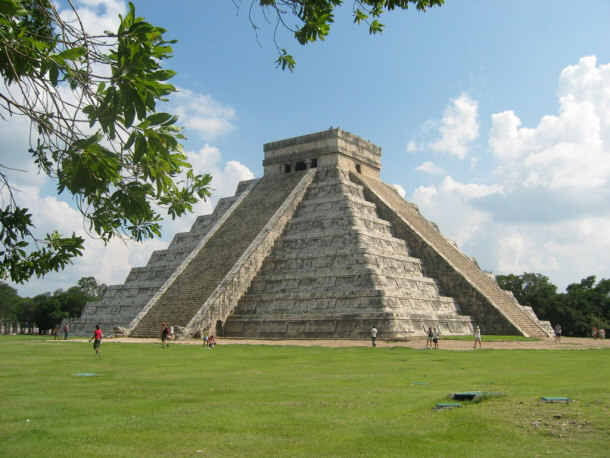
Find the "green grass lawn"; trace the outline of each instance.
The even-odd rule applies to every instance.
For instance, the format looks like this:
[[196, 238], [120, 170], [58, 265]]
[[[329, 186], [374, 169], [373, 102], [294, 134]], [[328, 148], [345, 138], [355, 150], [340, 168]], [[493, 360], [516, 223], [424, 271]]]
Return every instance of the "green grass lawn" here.
[[[498, 456], [608, 456], [610, 423], [609, 350], [532, 350], [428, 351], [403, 348], [336, 348], [244, 345], [228, 345], [205, 351], [201, 346], [130, 344], [104, 342], [100, 359], [95, 357], [91, 344], [1, 336], [0, 341], [0, 456], [297, 456]], [[452, 410], [433, 411], [435, 404], [449, 401], [448, 394], [463, 391], [504, 392], [505, 396], [493, 397]], [[565, 396], [575, 400], [567, 404], [545, 404], [540, 401], [541, 396]], [[98, 376], [76, 376], [81, 373], [94, 373]]]

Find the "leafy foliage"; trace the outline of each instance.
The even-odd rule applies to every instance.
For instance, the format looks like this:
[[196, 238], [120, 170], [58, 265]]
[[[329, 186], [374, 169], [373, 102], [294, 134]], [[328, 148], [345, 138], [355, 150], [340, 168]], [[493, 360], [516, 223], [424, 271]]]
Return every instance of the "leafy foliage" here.
[[10, 278], [14, 281], [19, 282], [25, 281], [33, 275], [41, 276], [52, 270], [56, 271], [62, 269], [69, 263], [71, 258], [81, 254], [83, 239], [74, 235], [68, 238], [64, 238], [57, 231], [46, 235], [40, 248], [27, 252], [28, 243], [24, 239], [31, 235], [30, 226], [32, 228], [31, 215], [27, 213], [27, 209], [9, 205], [4, 210], [0, 209], [0, 243], [2, 248], [0, 252], [0, 278]]
[[0, 282], [0, 322], [12, 322], [19, 321], [17, 313], [21, 299], [18, 294], [17, 290], [5, 283]]
[[[258, 0], [260, 6], [267, 13], [264, 17], [275, 16], [276, 31], [279, 25], [293, 32], [295, 39], [302, 45], [325, 39], [329, 34], [335, 18], [334, 11], [343, 4], [344, 0]], [[413, 5], [418, 11], [425, 11], [429, 8], [442, 5], [445, 0], [355, 0], [352, 4], [354, 23], [358, 24], [367, 23], [370, 34], [383, 33], [384, 25], [379, 20], [383, 13], [397, 9], [406, 10]], [[278, 46], [279, 57], [276, 62], [278, 67], [292, 71], [295, 67], [296, 63], [293, 57], [285, 49]], [[288, 24], [288, 20], [294, 17], [299, 20], [300, 24], [294, 27]], [[251, 19], [254, 29], [258, 28]], [[252, 0], [252, 7], [256, 1]]]
[[[71, 193], [82, 214], [89, 232], [107, 242], [114, 237], [131, 237], [138, 241], [160, 235], [161, 208], [175, 219], [191, 209], [195, 202], [210, 195], [210, 175], [195, 175], [179, 143], [185, 138], [175, 116], [158, 110], [158, 104], [177, 90], [168, 81], [176, 72], [162, 67], [161, 62], [171, 57], [173, 41], [163, 38], [166, 30], [151, 24], [136, 15], [134, 6], [130, 2], [128, 14], [121, 18], [118, 30], [96, 36], [88, 35], [72, 1], [66, 2], [74, 20], [67, 21], [51, 0], [0, 0], [0, 75], [4, 84], [0, 89], [0, 116], [26, 116], [31, 122], [30, 152], [39, 169], [56, 182], [58, 193]], [[69, 238], [54, 232], [43, 237], [36, 235], [29, 211], [17, 203], [4, 165], [0, 164], [0, 278], [20, 282], [63, 268], [83, 251], [83, 239], [73, 234]], [[301, 45], [324, 39], [329, 34], [335, 17], [334, 12], [344, 0], [257, 0], [266, 18], [275, 17], [276, 24], [292, 31]], [[355, 0], [353, 7], [354, 23], [367, 23], [371, 34], [383, 32], [383, 25], [379, 20], [384, 12], [412, 7], [420, 11], [443, 4], [445, 0]], [[297, 63], [287, 50], [278, 46], [278, 66], [292, 71]], [[297, 17], [297, 26], [288, 25], [288, 20]]]
[[593, 327], [608, 329], [610, 325], [610, 279], [601, 279], [596, 285], [596, 276], [590, 276], [577, 283], [569, 284], [565, 293], [557, 293], [557, 287], [549, 282], [548, 277], [534, 273], [525, 273], [519, 276], [512, 274], [504, 276], [497, 276], [498, 283], [504, 289], [511, 291], [522, 305], [531, 306], [540, 319], [547, 320], [553, 324], [560, 323], [564, 334], [571, 336], [591, 336], [590, 332]]
[[[139, 241], [160, 235], [161, 208], [175, 219], [191, 209], [194, 203], [209, 196], [210, 175], [196, 175], [187, 161], [180, 142], [184, 137], [174, 115], [158, 111], [158, 104], [177, 90], [167, 82], [176, 72], [162, 68], [161, 61], [171, 57], [173, 41], [164, 39], [165, 29], [154, 26], [137, 16], [131, 3], [116, 32], [107, 32], [102, 36], [91, 36], [84, 29], [77, 10], [71, 5], [76, 20], [67, 23], [50, 0], [0, 0], [0, 72], [4, 85], [0, 90], [0, 108], [5, 115], [26, 116], [32, 123], [31, 153], [39, 169], [55, 181], [59, 194], [66, 191], [73, 195], [91, 233], [106, 241], [116, 236], [127, 236]], [[0, 215], [0, 278], [19, 282], [62, 268], [82, 252], [83, 239], [74, 235], [66, 238], [55, 232], [42, 238], [35, 235], [30, 213], [16, 203], [11, 184], [0, 165], [0, 196], [4, 201]]]
[[51, 329], [60, 323], [64, 318], [79, 317], [84, 306], [87, 302], [100, 300], [107, 288], [106, 284], [100, 284], [92, 277], [83, 277], [78, 281], [76, 286], [71, 287], [67, 290], [58, 290], [52, 293], [48, 292], [38, 295], [32, 298], [21, 298], [15, 289], [5, 283], [0, 282], [0, 321], [6, 322], [36, 323], [41, 330]]
[[107, 289], [107, 285], [103, 284], [98, 284], [94, 277], [83, 277], [77, 282], [77, 286], [89, 297], [97, 299], [101, 299], [105, 293]]

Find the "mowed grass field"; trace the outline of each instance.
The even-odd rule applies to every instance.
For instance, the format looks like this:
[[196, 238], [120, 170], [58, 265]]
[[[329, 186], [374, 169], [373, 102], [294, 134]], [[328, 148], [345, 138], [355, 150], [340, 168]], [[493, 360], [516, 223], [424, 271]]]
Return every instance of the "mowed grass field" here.
[[[341, 348], [247, 345], [224, 345], [208, 351], [201, 346], [173, 345], [163, 350], [159, 344], [102, 343], [102, 357], [96, 358], [90, 343], [2, 336], [0, 340], [0, 456], [348, 456], [419, 456], [423, 457], [464, 456], [610, 456], [610, 351], [606, 349], [576, 350], [497, 350], [457, 351], [359, 347]], [[466, 391], [502, 392], [505, 396], [495, 396], [451, 410], [433, 410], [436, 404], [450, 402], [448, 394]], [[544, 396], [565, 396], [574, 400], [567, 404], [546, 404], [539, 399]]]

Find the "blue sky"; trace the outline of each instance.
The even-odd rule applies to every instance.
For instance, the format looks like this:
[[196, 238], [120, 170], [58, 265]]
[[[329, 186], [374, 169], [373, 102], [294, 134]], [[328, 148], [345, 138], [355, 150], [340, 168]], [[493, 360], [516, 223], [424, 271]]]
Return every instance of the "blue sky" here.
[[[383, 181], [397, 185], [407, 200], [417, 203], [423, 215], [438, 224], [444, 235], [456, 241], [466, 254], [477, 258], [482, 268], [497, 274], [535, 272], [547, 275], [560, 289], [589, 275], [610, 277], [610, 27], [610, 2], [553, 0], [496, 2], [472, 0], [447, 0], [445, 6], [421, 13], [414, 10], [386, 14], [384, 34], [370, 37], [365, 26], [352, 25], [350, 4], [340, 10], [327, 41], [302, 47], [284, 30], [275, 37], [298, 61], [294, 73], [276, 69], [273, 28], [255, 8], [258, 39], [249, 21], [247, 0], [238, 9], [232, 1], [177, 0], [173, 1], [135, 0], [136, 11], [154, 24], [168, 29], [167, 37], [177, 39], [174, 56], [166, 65], [179, 72], [172, 82], [182, 90], [169, 105], [180, 114], [188, 141], [184, 144], [196, 168], [214, 174], [215, 198], [198, 206], [197, 213], [209, 213], [219, 197], [233, 194], [238, 181], [262, 175], [262, 144], [339, 126], [382, 147]], [[122, 284], [130, 267], [145, 265], [152, 250], [164, 248], [176, 232], [187, 231], [197, 215], [166, 223], [163, 239], [139, 243], [115, 241], [107, 246], [88, 239], [86, 255], [62, 272], [16, 286], [23, 296], [69, 287], [86, 275], [108, 284]], [[70, 201], [59, 200], [46, 179], [31, 173], [15, 177], [40, 229], [82, 232], [82, 224]], [[27, 126], [19, 119], [0, 123], [0, 163], [23, 166], [25, 155], [15, 156], [14, 151], [26, 151]], [[88, 0], [77, 2], [91, 29], [111, 26], [117, 13], [124, 12], [127, 4], [120, 0]]]

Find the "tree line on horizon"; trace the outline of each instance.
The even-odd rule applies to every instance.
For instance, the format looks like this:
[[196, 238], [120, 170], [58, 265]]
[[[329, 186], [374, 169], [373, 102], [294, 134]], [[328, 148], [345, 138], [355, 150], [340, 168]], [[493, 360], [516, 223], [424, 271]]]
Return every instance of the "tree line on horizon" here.
[[551, 283], [548, 277], [538, 273], [525, 273], [521, 275], [508, 274], [495, 276], [501, 288], [513, 293], [522, 306], [531, 306], [539, 319], [548, 321], [554, 326], [560, 323], [563, 335], [575, 337], [589, 337], [593, 328], [606, 329], [610, 328], [610, 279], [603, 279], [596, 281], [596, 276], [589, 276], [576, 283], [568, 284], [565, 293], [557, 293], [557, 286]]
[[64, 318], [80, 317], [83, 308], [87, 302], [101, 300], [107, 288], [105, 284], [98, 284], [94, 277], [83, 277], [73, 286], [66, 290], [60, 289], [53, 292], [45, 292], [32, 297], [20, 297], [16, 289], [4, 282], [0, 282], [0, 322], [7, 323], [35, 323], [41, 332], [52, 329], [59, 324]]
[[[550, 321], [554, 327], [558, 322], [562, 327], [564, 336], [583, 337], [591, 336], [591, 328], [606, 329], [610, 328], [610, 278], [597, 281], [595, 276], [590, 276], [568, 286], [565, 293], [557, 293], [557, 286], [551, 283], [548, 277], [538, 273], [525, 273], [521, 275], [500, 275], [496, 277], [500, 287], [513, 293], [521, 305], [532, 307], [539, 319]], [[16, 289], [4, 282], [0, 282], [0, 322], [36, 323], [41, 331], [48, 330], [60, 324], [64, 318], [80, 317], [84, 305], [90, 301], [101, 300], [107, 288], [105, 284], [98, 284], [94, 277], [82, 277], [76, 285], [65, 290], [59, 289], [52, 293], [47, 292], [31, 297], [21, 298]]]

